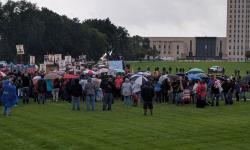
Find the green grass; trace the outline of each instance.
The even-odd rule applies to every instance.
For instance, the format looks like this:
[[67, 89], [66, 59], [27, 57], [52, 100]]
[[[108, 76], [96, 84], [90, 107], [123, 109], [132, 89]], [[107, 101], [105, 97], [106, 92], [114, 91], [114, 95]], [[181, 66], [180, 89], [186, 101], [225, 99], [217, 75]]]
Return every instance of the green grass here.
[[96, 112], [86, 112], [85, 108], [79, 112], [75, 111], [71, 111], [71, 104], [60, 102], [62, 103], [48, 103], [44, 105], [31, 104], [26, 106], [21, 105], [13, 109], [12, 116], [8, 117], [0, 116], [0, 150], [40, 150], [44, 149], [59, 150], [91, 150], [95, 149], [106, 150], [116, 149], [139, 150], [149, 149], [154, 150], [160, 149], [191, 150], [199, 149], [206, 150], [233, 150], [238, 149], [240, 150], [249, 149], [250, 145], [250, 118], [250, 102], [245, 102], [236, 103], [232, 106], [224, 106], [221, 101], [221, 106], [217, 108], [208, 107], [204, 109], [197, 109], [192, 105], [179, 106], [171, 105], [155, 105], [154, 116], [143, 116], [141, 107], [137, 108], [125, 108], [120, 102], [116, 102], [113, 106], [112, 112], [102, 112], [100, 103], [98, 103]]
[[172, 73], [173, 71], [175, 74], [176, 68], [184, 68], [186, 72], [187, 71], [191, 68], [198, 68], [202, 69], [207, 72], [209, 68], [216, 65], [216, 66], [220, 66], [225, 68], [226, 74], [231, 75], [233, 72], [234, 74], [235, 69], [239, 69], [242, 75], [246, 75], [246, 71], [250, 71], [250, 64], [249, 62], [244, 63], [226, 62], [203, 62], [205, 61], [197, 62], [173, 62], [155, 61], [145, 61], [141, 62], [128, 62], [126, 63], [131, 65], [131, 70], [136, 71], [138, 67], [141, 67], [142, 70], [146, 70], [149, 66], [151, 71], [154, 71], [155, 68], [158, 67], [162, 70], [163, 66], [164, 67], [168, 70], [171, 65], [172, 69]]

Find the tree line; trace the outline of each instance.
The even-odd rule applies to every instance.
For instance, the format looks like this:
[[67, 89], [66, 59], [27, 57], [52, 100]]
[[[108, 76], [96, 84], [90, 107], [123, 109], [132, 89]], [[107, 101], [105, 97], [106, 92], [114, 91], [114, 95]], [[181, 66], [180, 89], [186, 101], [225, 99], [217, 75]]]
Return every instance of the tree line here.
[[112, 51], [112, 57], [122, 56], [127, 60], [137, 60], [144, 57], [146, 53], [151, 55], [152, 51], [150, 48], [149, 39], [138, 36], [130, 37], [128, 31], [123, 27], [114, 25], [109, 18], [101, 20], [102, 19], [89, 19], [81, 21], [77, 18], [69, 18], [64, 15], [60, 15], [44, 7], [40, 8], [35, 4], [24, 0], [15, 2], [10, 0], [4, 4], [0, 1], [0, 60], [6, 60], [10, 62], [17, 62], [16, 47], [17, 44], [23, 44], [25, 51], [24, 59], [27, 62], [30, 55], [36, 56], [36, 60], [39, 62], [43, 62], [43, 55], [48, 54], [58, 54], [69, 55], [76, 57], [82, 54], [86, 54], [89, 60], [98, 60], [104, 53]]

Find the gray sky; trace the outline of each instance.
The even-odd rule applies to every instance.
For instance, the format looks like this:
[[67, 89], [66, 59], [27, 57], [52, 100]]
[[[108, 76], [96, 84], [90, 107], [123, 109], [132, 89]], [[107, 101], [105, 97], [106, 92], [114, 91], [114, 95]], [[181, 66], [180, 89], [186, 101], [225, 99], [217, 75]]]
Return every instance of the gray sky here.
[[[125, 27], [129, 31], [130, 35], [151, 36], [226, 36], [226, 6], [227, 0], [28, 0], [36, 4], [40, 7], [46, 7], [60, 14], [64, 14], [71, 18], [76, 17], [82, 20], [90, 18], [99, 18], [101, 19], [109, 17], [114, 24]], [[0, 1], [5, 2], [8, 0], [0, 0]]]

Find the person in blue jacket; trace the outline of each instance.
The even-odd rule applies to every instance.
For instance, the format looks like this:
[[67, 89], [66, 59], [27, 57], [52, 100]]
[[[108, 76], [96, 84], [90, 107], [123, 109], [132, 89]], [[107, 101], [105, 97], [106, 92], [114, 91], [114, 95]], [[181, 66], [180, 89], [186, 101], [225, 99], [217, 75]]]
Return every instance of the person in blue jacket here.
[[2, 87], [3, 89], [3, 93], [1, 98], [3, 105], [4, 109], [3, 111], [3, 115], [8, 116], [10, 115], [11, 107], [15, 105], [17, 103], [18, 99], [16, 92], [16, 87], [13, 83], [12, 78], [8, 79], [10, 80], [5, 80], [3, 83]]

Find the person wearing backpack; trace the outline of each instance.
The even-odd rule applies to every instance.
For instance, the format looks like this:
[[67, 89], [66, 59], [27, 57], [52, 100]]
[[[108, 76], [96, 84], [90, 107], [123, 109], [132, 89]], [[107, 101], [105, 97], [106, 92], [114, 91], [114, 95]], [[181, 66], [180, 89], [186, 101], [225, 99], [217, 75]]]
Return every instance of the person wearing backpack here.
[[197, 98], [196, 107], [199, 108], [204, 108], [206, 104], [206, 93], [207, 95], [206, 90], [206, 85], [204, 81], [200, 81], [202, 82], [199, 82], [197, 87], [196, 90], [196, 94]]

